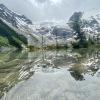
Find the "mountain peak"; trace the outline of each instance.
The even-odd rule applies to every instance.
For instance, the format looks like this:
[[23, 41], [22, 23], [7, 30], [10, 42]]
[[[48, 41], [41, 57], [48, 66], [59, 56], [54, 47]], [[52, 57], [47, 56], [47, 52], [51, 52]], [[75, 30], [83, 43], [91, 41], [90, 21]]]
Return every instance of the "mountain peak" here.
[[5, 5], [4, 4], [0, 4], [0, 7], [5, 7]]

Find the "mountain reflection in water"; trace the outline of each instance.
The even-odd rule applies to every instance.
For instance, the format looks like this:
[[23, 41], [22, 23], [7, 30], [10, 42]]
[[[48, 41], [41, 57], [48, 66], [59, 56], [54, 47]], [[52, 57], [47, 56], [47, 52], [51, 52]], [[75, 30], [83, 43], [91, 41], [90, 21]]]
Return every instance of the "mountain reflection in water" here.
[[0, 53], [0, 96], [1, 100], [85, 100], [95, 100], [100, 100], [100, 86], [99, 88], [100, 82], [100, 51], [97, 49], [82, 49], [78, 50], [63, 50], [55, 51], [57, 50], [51, 51], [46, 51], [46, 50], [34, 52], [18, 51]]

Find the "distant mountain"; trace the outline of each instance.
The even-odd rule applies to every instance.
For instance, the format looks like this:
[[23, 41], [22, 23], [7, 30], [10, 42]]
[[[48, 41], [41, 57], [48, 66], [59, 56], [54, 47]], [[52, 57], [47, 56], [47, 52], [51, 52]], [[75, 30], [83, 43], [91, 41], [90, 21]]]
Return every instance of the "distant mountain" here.
[[73, 35], [72, 31], [66, 23], [67, 22], [62, 22], [58, 21], [60, 22], [54, 21], [50, 21], [52, 22], [46, 21], [47, 22], [35, 23], [33, 29], [33, 33], [39, 36], [43, 35], [45, 44], [48, 44], [46, 45], [51, 44], [55, 44], [56, 40], [56, 37], [59, 42], [60, 45], [63, 41], [63, 44], [65, 42], [66, 44], [67, 40], [68, 39], [73, 37]]

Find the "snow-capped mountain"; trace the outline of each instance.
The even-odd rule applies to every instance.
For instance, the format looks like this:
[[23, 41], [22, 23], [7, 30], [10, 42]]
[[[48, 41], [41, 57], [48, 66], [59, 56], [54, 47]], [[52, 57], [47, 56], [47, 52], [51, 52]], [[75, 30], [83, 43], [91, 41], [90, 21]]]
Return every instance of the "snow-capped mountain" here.
[[83, 29], [85, 32], [87, 36], [87, 39], [89, 37], [90, 38], [97, 39], [95, 38], [100, 38], [100, 14], [98, 14], [93, 16], [92, 16], [87, 19], [84, 19], [84, 24]]
[[[28, 43], [29, 45], [33, 45], [37, 46], [41, 45], [42, 42], [44, 42], [44, 43], [48, 45], [49, 44], [56, 44], [56, 39], [59, 43], [60, 44], [65, 44], [70, 41], [70, 42], [74, 41], [74, 34], [71, 28], [68, 26], [67, 21], [46, 21], [37, 23], [35, 21], [33, 25], [32, 21], [23, 15], [17, 14], [14, 12], [10, 10], [2, 4], [0, 4], [0, 19], [2, 19], [5, 23], [16, 31], [18, 31], [16, 32], [23, 35], [28, 39]], [[100, 37], [99, 34], [100, 36], [100, 14], [98, 14], [98, 15], [90, 17], [90, 18], [83, 19], [83, 31], [85, 31], [87, 38], [91, 38], [89, 37], [95, 38]], [[38, 43], [39, 45], [37, 45]], [[43, 38], [43, 41], [42, 40]]]
[[[60, 22], [51, 22], [48, 21], [40, 23], [38, 25], [36, 24], [34, 25], [34, 29], [33, 29], [35, 34], [41, 34], [45, 37], [43, 38], [47, 38], [44, 40], [48, 43], [47, 44], [51, 43], [55, 43], [56, 38], [57, 38], [59, 43], [63, 43], [61, 42], [65, 43], [70, 41], [74, 41], [74, 38], [73, 37], [75, 36], [73, 32], [70, 28], [67, 23], [67, 20], [65, 23], [64, 21], [62, 22], [58, 21]], [[82, 17], [83, 25], [82, 29], [85, 33], [88, 40], [90, 38], [95, 40], [100, 39], [100, 14], [98, 14], [93, 16], [92, 16], [88, 18], [83, 18]]]
[[0, 5], [0, 19], [7, 25], [15, 31], [20, 35], [24, 35], [27, 39], [28, 40], [26, 41], [31, 40], [32, 43], [31, 44], [35, 45], [37, 43], [38, 45], [38, 41], [40, 44], [39, 40], [39, 37], [37, 35], [33, 34], [32, 26], [33, 27], [32, 21], [23, 15], [18, 14], [8, 9], [5, 5], [1, 4]]
[[65, 42], [66, 44], [67, 40], [68, 39], [73, 37], [73, 35], [72, 31], [66, 23], [67, 22], [50, 21], [52, 22], [47, 21], [46, 22], [36, 23], [34, 24], [33, 29], [33, 33], [39, 36], [40, 35], [41, 36], [42, 35], [44, 39], [45, 44], [55, 44], [56, 40], [57, 37], [57, 41], [59, 42], [59, 44], [63, 42], [64, 43]]
[[13, 12], [6, 7], [5, 5], [1, 4], [0, 5], [0, 17], [2, 18], [13, 25], [13, 26], [18, 28], [20, 25], [32, 24], [31, 20], [30, 20], [23, 15], [15, 14], [17, 13]]
[[66, 23], [68, 21], [48, 21], [36, 23], [32, 24], [31, 20], [30, 20], [23, 15], [16, 14], [16, 13], [10, 10], [2, 4], [0, 4], [0, 18], [1, 18], [5, 21], [7, 22], [4, 22], [13, 28], [13, 29], [18, 31], [18, 33], [24, 35], [26, 38], [27, 36], [28, 42], [29, 45], [33, 45], [37, 46], [37, 44], [40, 44], [41, 46], [42, 40], [42, 35], [43, 37], [43, 42], [48, 45], [49, 44], [56, 44], [55, 41], [56, 43], [56, 38], [60, 45], [62, 42], [62, 44], [66, 44], [67, 42], [67, 38], [68, 40], [74, 36], [72, 35], [74, 35], [72, 31]]

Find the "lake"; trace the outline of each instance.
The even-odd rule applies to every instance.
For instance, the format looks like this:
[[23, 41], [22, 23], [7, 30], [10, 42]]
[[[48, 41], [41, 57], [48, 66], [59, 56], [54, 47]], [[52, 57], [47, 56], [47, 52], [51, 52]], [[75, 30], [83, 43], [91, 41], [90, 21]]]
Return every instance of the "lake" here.
[[22, 51], [17, 51], [1, 52], [0, 55], [0, 100], [100, 100], [100, 49], [90, 48], [88, 49], [81, 49], [77, 50], [73, 49], [63, 50], [50, 50], [52, 51], [44, 50], [40, 50], [32, 52]]

